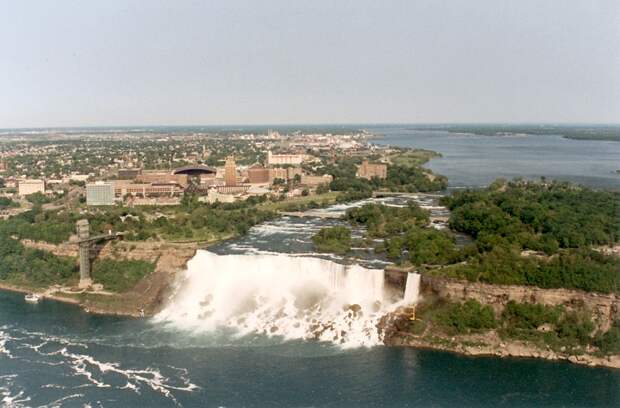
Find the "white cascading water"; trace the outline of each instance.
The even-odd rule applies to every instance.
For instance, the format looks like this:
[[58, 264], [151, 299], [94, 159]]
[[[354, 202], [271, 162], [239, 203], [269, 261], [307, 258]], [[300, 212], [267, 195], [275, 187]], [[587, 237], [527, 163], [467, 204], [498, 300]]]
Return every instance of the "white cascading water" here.
[[387, 300], [384, 291], [384, 271], [380, 269], [369, 269], [356, 265], [344, 265], [318, 258], [281, 255], [221, 255], [201, 250], [188, 264], [188, 268], [177, 291], [163, 311], [154, 318], [158, 321], [168, 322], [179, 328], [194, 331], [209, 331], [219, 327], [235, 328], [242, 335], [254, 332], [283, 337], [287, 339], [314, 339], [333, 342], [346, 347], [369, 346], [381, 344], [381, 336], [377, 327], [380, 318], [395, 307]]
[[403, 301], [404, 304], [416, 304], [419, 299], [420, 288], [421, 274], [409, 272], [407, 278], [404, 296]]

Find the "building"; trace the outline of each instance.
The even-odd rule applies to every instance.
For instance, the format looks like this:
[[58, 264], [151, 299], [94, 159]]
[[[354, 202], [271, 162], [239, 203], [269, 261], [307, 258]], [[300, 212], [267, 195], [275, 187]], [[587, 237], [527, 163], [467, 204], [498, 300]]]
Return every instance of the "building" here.
[[135, 169], [131, 168], [133, 169], [119, 169], [118, 172], [118, 179], [123, 180], [131, 180], [136, 179], [137, 176], [140, 175], [141, 171], [140, 169]]
[[264, 184], [269, 183], [270, 179], [270, 169], [269, 169], [257, 164], [247, 169], [249, 183], [254, 184]]
[[45, 183], [43, 180], [35, 179], [28, 179], [26, 180], [22, 180], [18, 181], [18, 194], [22, 197], [39, 192], [41, 193], [45, 193]]
[[150, 171], [143, 171], [136, 176], [135, 179], [136, 181], [141, 183], [162, 184], [177, 184], [186, 189], [189, 183], [187, 174], [173, 174], [169, 172], [158, 170], [152, 170]]
[[216, 187], [216, 191], [219, 193], [224, 194], [242, 194], [248, 191], [251, 186], [249, 185], [240, 185], [236, 186], [220, 186]]
[[361, 178], [365, 178], [369, 180], [375, 177], [379, 177], [377, 178], [383, 179], [387, 178], [387, 164], [372, 164], [367, 161], [369, 160], [363, 160], [362, 164], [358, 166], [357, 173], [356, 171], [356, 176]]
[[233, 187], [237, 185], [237, 173], [235, 161], [233, 156], [228, 156], [226, 159], [224, 173], [224, 178], [226, 186], [231, 186]]
[[301, 165], [305, 158], [304, 154], [274, 154], [270, 151], [268, 151], [267, 156], [267, 166], [290, 164], [291, 165]]
[[333, 179], [334, 178], [330, 175], [323, 175], [319, 176], [309, 175], [302, 175], [301, 178], [301, 183], [302, 185], [311, 186], [317, 186], [321, 184], [326, 184], [330, 183]]
[[88, 206], [105, 206], [114, 205], [115, 193], [114, 188], [114, 184], [109, 182], [100, 182], [90, 183], [86, 185], [86, 202]]
[[221, 203], [231, 203], [235, 201], [235, 196], [232, 194], [219, 193], [216, 189], [209, 189], [207, 196], [199, 197], [199, 201], [203, 202], [212, 203], [220, 202]]
[[136, 197], [131, 200], [129, 204], [132, 206], [173, 206], [180, 205], [181, 199], [178, 197], [156, 197], [140, 198]]
[[269, 169], [270, 173], [269, 175], [271, 183], [276, 179], [281, 179], [287, 181], [293, 179], [297, 174], [301, 177], [303, 173], [301, 167], [289, 167], [285, 168], [278, 167]]
[[126, 195], [143, 197], [170, 196], [175, 196], [180, 194], [183, 192], [183, 188], [179, 185], [175, 183], [133, 183], [126, 181], [118, 181], [114, 183], [114, 193], [116, 197], [125, 197]]

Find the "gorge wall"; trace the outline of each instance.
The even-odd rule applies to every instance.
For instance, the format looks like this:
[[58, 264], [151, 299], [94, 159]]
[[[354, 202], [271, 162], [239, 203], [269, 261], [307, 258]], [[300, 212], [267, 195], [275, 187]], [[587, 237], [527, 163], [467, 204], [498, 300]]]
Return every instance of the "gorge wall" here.
[[583, 310], [588, 310], [592, 312], [594, 322], [598, 328], [604, 331], [608, 330], [614, 320], [620, 319], [620, 296], [613, 294], [607, 294], [565, 289], [546, 289], [530, 286], [504, 285], [495, 285], [422, 275], [422, 293], [433, 294], [443, 299], [460, 302], [469, 299], [473, 299], [483, 304], [491, 305], [497, 315], [501, 313], [508, 302], [513, 301], [520, 303], [537, 303], [550, 306], [562, 305], [568, 310], [574, 311]]

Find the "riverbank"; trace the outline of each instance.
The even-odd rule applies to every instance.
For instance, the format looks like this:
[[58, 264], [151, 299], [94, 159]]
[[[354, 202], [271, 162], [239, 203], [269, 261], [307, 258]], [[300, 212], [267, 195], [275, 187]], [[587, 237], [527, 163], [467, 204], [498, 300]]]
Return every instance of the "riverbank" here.
[[[155, 265], [154, 271], [140, 280], [131, 290], [123, 293], [115, 293], [104, 290], [79, 290], [73, 286], [65, 286], [55, 285], [45, 288], [7, 282], [0, 282], [0, 290], [5, 290], [22, 293], [39, 293], [43, 298], [80, 306], [86, 312], [96, 314], [132, 317], [146, 317], [155, 315], [163, 306], [168, 296], [178, 273], [184, 270], [187, 262], [193, 257], [198, 249], [207, 246], [215, 242], [191, 242], [183, 243], [161, 242], [120, 242], [109, 242], [96, 248], [98, 259], [120, 259], [148, 261]], [[22, 244], [27, 247], [49, 251], [55, 255], [67, 257], [77, 257], [77, 251], [73, 246], [44, 243], [24, 240]]]
[[540, 348], [528, 342], [516, 340], [502, 339], [495, 330], [483, 334], [461, 335], [447, 335], [428, 329], [418, 335], [401, 329], [409, 324], [413, 311], [409, 308], [402, 308], [382, 318], [380, 325], [386, 329], [384, 340], [386, 346], [399, 347], [411, 347], [446, 351], [469, 356], [489, 356], [503, 358], [534, 358], [555, 361], [565, 361], [576, 364], [620, 369], [620, 355], [613, 355], [601, 356], [590, 353], [577, 355], [555, 351], [549, 348]]
[[[468, 333], [457, 333], [444, 327], [436, 316], [445, 304], [473, 301], [491, 309], [498, 323], [506, 307], [511, 303], [537, 305], [550, 308], [561, 308], [569, 313], [587, 313], [591, 318], [593, 333], [607, 332], [614, 323], [620, 320], [620, 295], [564, 289], [543, 289], [531, 286], [507, 285], [495, 285], [422, 275], [420, 301], [416, 307], [401, 307], [381, 319], [379, 326], [384, 335], [384, 342], [387, 346], [426, 348], [452, 352], [472, 356], [485, 356], [527, 358], [536, 358], [559, 361], [566, 361], [577, 364], [620, 369], [620, 354], [604, 354], [592, 345], [580, 345], [576, 347], [543, 341], [544, 335], [553, 333], [553, 326], [545, 323], [535, 329], [535, 334], [520, 338], [513, 337], [499, 324], [493, 329], [472, 330]], [[386, 267], [386, 283], [403, 291], [406, 282], [406, 269]]]

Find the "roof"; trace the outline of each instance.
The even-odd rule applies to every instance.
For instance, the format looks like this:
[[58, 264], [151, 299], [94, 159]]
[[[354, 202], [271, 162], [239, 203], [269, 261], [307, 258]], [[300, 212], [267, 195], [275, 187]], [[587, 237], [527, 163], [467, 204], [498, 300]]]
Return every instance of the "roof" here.
[[191, 166], [186, 166], [178, 168], [173, 170], [173, 174], [185, 174], [189, 175], [210, 174], [216, 174], [216, 169], [207, 166], [199, 165], [189, 165]]

